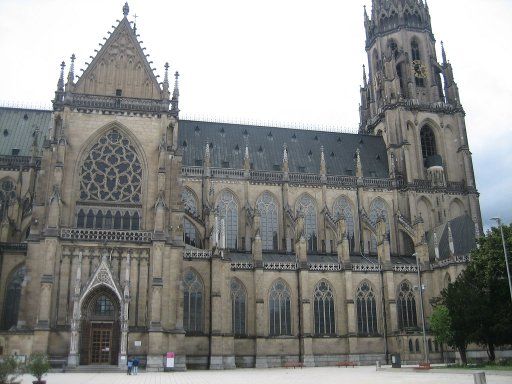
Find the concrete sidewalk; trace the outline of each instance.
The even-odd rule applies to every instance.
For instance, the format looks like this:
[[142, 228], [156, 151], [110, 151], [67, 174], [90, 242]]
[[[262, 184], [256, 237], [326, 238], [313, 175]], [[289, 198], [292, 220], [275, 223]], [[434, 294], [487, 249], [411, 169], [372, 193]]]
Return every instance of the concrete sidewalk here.
[[[282, 368], [270, 369], [239, 369], [227, 371], [195, 371], [164, 373], [140, 373], [136, 376], [129, 376], [123, 373], [53, 373], [44, 377], [48, 384], [129, 384], [133, 383], [150, 384], [291, 384], [341, 384], [346, 383], [369, 384], [421, 384], [425, 383], [448, 384], [473, 384], [473, 378], [471, 373], [454, 373], [447, 370], [438, 370], [418, 372], [386, 369], [381, 371], [376, 371], [375, 367], [361, 367], [349, 368], [324, 367], [320, 368], [286, 369]], [[511, 384], [511, 376], [494, 375], [488, 375], [487, 384]], [[31, 384], [33, 377], [24, 376], [22, 384]]]

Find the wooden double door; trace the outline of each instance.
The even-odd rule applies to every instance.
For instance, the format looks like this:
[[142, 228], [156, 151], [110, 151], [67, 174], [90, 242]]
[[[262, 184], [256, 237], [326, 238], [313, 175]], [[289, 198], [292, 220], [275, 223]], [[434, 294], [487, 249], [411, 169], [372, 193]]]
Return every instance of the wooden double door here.
[[89, 360], [90, 364], [111, 364], [113, 347], [113, 330], [112, 323], [92, 323], [90, 329]]

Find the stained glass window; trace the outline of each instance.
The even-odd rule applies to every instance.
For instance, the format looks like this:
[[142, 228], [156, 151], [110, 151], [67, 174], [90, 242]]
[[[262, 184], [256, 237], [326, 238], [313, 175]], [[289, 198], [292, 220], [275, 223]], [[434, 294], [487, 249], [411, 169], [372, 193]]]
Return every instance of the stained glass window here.
[[376, 301], [372, 286], [367, 282], [362, 282], [357, 289], [356, 300], [357, 317], [358, 327], [358, 333], [364, 335], [371, 335], [377, 333], [377, 324]]
[[142, 166], [135, 149], [129, 138], [125, 137], [118, 129], [112, 129], [98, 139], [91, 149], [83, 163], [80, 173], [80, 200], [85, 201], [101, 201], [124, 202], [141, 204], [141, 192]]
[[314, 295], [314, 326], [316, 335], [331, 335], [335, 334], [335, 321], [334, 298], [332, 289], [328, 283], [323, 280], [316, 285]]
[[187, 270], [183, 278], [184, 290], [184, 310], [183, 314], [184, 318], [183, 325], [186, 332], [202, 332], [203, 300], [203, 286], [197, 274], [191, 270]]
[[269, 296], [269, 318], [270, 324], [269, 326], [270, 336], [291, 335], [291, 320], [290, 297], [290, 292], [289, 288], [285, 282], [281, 280], [277, 280], [272, 286]]
[[261, 227], [260, 230], [263, 250], [277, 250], [278, 246], [278, 211], [277, 204], [273, 196], [268, 192], [264, 192], [257, 201], [256, 206], [257, 209], [260, 214], [260, 223]]
[[[380, 198], [375, 198], [372, 202], [370, 206], [370, 212], [369, 217], [372, 224], [376, 226], [379, 217], [383, 216], [385, 218], [386, 226], [386, 231], [388, 235], [390, 230], [389, 219], [388, 214], [387, 205], [384, 200]], [[375, 254], [377, 253], [377, 241], [376, 237], [372, 234], [371, 236], [370, 249], [370, 253]]]
[[238, 336], [246, 334], [246, 292], [241, 282], [236, 279], [232, 279], [230, 286], [231, 291], [232, 313], [232, 326], [233, 334]]
[[184, 187], [182, 194], [182, 202], [183, 200], [185, 210], [189, 212], [194, 216], [197, 216], [197, 205], [196, 200], [194, 195], [189, 189], [185, 188]]
[[218, 212], [221, 219], [224, 219], [225, 223], [226, 247], [230, 249], [237, 249], [238, 231], [238, 205], [236, 201], [235, 197], [231, 192], [227, 191], [223, 191], [220, 196], [217, 205]]
[[411, 285], [408, 281], [403, 281], [400, 285], [397, 300], [397, 305], [398, 325], [399, 329], [403, 329], [417, 327], [417, 322], [416, 303], [413, 291]]
[[306, 238], [308, 246], [309, 251], [317, 251], [317, 216], [315, 202], [310, 196], [306, 195], [302, 195], [299, 199], [297, 203], [297, 212], [304, 215], [304, 222]]
[[114, 308], [112, 303], [108, 297], [104, 295], [102, 295], [96, 300], [94, 308], [94, 313], [95, 315], [104, 316], [112, 316], [114, 313]]

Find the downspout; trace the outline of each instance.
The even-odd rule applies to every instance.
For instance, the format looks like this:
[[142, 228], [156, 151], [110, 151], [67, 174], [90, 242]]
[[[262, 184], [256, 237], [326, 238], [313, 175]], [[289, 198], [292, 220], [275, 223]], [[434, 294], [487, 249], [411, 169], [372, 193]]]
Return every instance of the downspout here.
[[382, 265], [380, 264], [381, 293], [382, 310], [383, 316], [383, 326], [384, 348], [386, 364], [389, 364], [389, 349], [388, 345], [387, 328], [387, 314], [385, 301], [384, 286], [384, 281]]

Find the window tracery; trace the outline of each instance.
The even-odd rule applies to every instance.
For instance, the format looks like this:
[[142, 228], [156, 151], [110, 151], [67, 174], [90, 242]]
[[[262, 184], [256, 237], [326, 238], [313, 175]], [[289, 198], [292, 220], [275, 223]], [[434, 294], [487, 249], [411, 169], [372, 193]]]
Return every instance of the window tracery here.
[[354, 220], [352, 211], [351, 206], [348, 200], [345, 196], [341, 196], [334, 202], [333, 207], [333, 215], [337, 221], [342, 214], [345, 218], [347, 227], [347, 234], [349, 241], [350, 250], [352, 250], [354, 245]]
[[5, 178], [0, 183], [0, 220], [4, 219], [4, 215], [7, 215], [8, 209], [12, 201], [16, 199], [15, 183], [11, 179]]
[[[380, 198], [375, 198], [372, 202], [370, 206], [370, 213], [369, 215], [370, 221], [375, 227], [379, 218], [382, 217], [385, 219], [387, 236], [389, 236], [390, 228], [387, 209], [387, 205], [384, 200]], [[370, 249], [370, 253], [375, 254], [377, 253], [377, 241], [376, 237], [372, 234], [371, 236]]]
[[26, 273], [26, 268], [23, 266], [17, 269], [14, 273], [11, 278], [8, 282], [6, 287], [5, 294], [3, 309], [2, 329], [8, 330], [12, 327], [17, 325], [22, 286]]
[[377, 334], [377, 318], [375, 294], [374, 294], [372, 286], [367, 282], [362, 282], [357, 289], [356, 302], [357, 313], [358, 333], [364, 335]]
[[196, 228], [188, 219], [184, 218], [184, 243], [194, 247], [201, 248], [201, 240], [198, 232]]
[[286, 283], [281, 280], [277, 280], [272, 286], [269, 295], [269, 319], [270, 323], [269, 330], [271, 336], [291, 335], [291, 326], [290, 291]]
[[256, 207], [260, 215], [260, 231], [262, 243], [262, 250], [278, 250], [278, 210], [276, 201], [269, 192], [264, 192], [257, 201]]
[[193, 270], [188, 270], [185, 274], [183, 279], [184, 291], [184, 308], [183, 317], [184, 315], [183, 325], [186, 332], [195, 332], [197, 333], [202, 331], [203, 301], [203, 286], [197, 274]]
[[335, 326], [334, 294], [331, 287], [326, 281], [321, 281], [315, 286], [314, 297], [314, 319], [315, 335], [332, 335], [336, 333]]
[[185, 210], [189, 212], [194, 216], [198, 215], [196, 199], [192, 192], [187, 188], [184, 188], [182, 194], [182, 202], [183, 200]]
[[112, 129], [98, 139], [89, 152], [82, 165], [80, 173], [80, 200], [89, 201], [118, 202], [140, 204], [141, 198], [142, 166], [135, 149], [129, 138], [116, 129]]
[[420, 132], [421, 146], [423, 158], [425, 161], [429, 157], [437, 154], [435, 136], [433, 131], [430, 126], [426, 125], [422, 127]]
[[236, 279], [232, 279], [230, 284], [232, 307], [232, 330], [234, 335], [238, 336], [246, 334], [246, 292], [242, 284]]
[[231, 192], [227, 191], [223, 191], [220, 196], [217, 205], [218, 212], [221, 219], [224, 219], [225, 225], [226, 247], [229, 249], [237, 249], [238, 231], [238, 205], [236, 201], [235, 197]]
[[306, 195], [302, 195], [299, 199], [297, 203], [297, 212], [304, 215], [304, 228], [309, 251], [317, 251], [317, 216], [315, 202], [310, 196]]
[[398, 323], [399, 329], [403, 329], [417, 327], [417, 322], [416, 303], [414, 294], [411, 285], [408, 281], [403, 281], [399, 287], [399, 291], [397, 299], [397, 305]]

